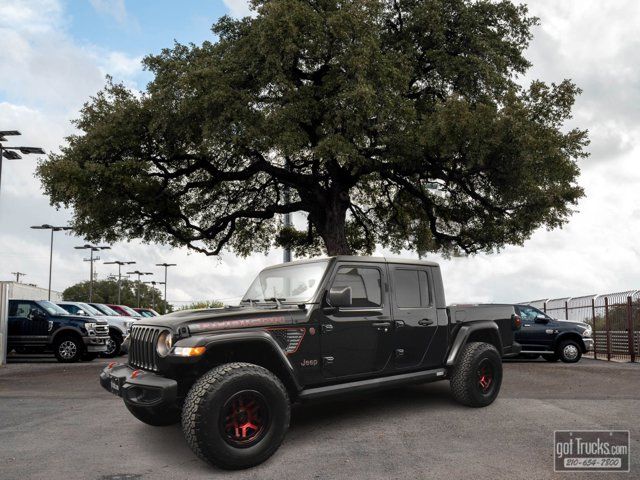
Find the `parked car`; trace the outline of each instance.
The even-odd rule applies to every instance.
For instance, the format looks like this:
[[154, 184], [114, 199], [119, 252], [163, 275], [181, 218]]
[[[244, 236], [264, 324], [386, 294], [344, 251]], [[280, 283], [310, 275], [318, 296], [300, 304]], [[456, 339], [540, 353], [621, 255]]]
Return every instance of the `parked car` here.
[[49, 301], [36, 301], [11, 299], [9, 303], [8, 328], [8, 350], [15, 349], [19, 352], [42, 351], [53, 351], [58, 361], [68, 363], [77, 361], [81, 359], [90, 360], [106, 350], [106, 346], [109, 339], [107, 322], [83, 316], [70, 315], [67, 311]]
[[89, 305], [100, 311], [104, 314], [110, 316], [120, 316], [120, 314], [114, 310], [110, 308], [105, 304], [97, 303], [89, 303]]
[[538, 309], [528, 305], [516, 305], [515, 307], [522, 320], [522, 329], [516, 333], [516, 341], [522, 345], [521, 355], [532, 359], [541, 356], [547, 361], [554, 362], [560, 359], [566, 363], [573, 363], [578, 362], [583, 354], [593, 349], [592, 327], [584, 322], [554, 319]]
[[151, 308], [134, 308], [135, 311], [139, 313], [144, 317], [150, 317], [161, 316], [158, 312]]
[[403, 385], [449, 379], [454, 398], [467, 406], [480, 407], [491, 404], [499, 393], [502, 379], [501, 355], [513, 352], [514, 305], [447, 311], [439, 265], [433, 262], [366, 257], [340, 256], [288, 263], [260, 271], [238, 307], [184, 311], [140, 320], [133, 325], [128, 364], [110, 364], [99, 374], [102, 387], [123, 399], [126, 407], [138, 420], [151, 425], [167, 425], [182, 420], [183, 431], [189, 445], [200, 457], [225, 469], [246, 468], [263, 462], [277, 450], [288, 428], [291, 403]]
[[122, 316], [125, 316], [138, 318], [142, 318], [142, 315], [130, 307], [125, 305], [107, 304], [107, 306], [113, 310], [118, 314]]
[[129, 335], [131, 327], [134, 321], [125, 317], [117, 315], [114, 316], [106, 315], [99, 310], [88, 304], [83, 302], [78, 302], [64, 301], [56, 303], [61, 307], [70, 313], [74, 315], [88, 316], [106, 321], [109, 326], [109, 339], [106, 350], [102, 355], [109, 358], [112, 358], [126, 352], [126, 346], [123, 346], [124, 339]]

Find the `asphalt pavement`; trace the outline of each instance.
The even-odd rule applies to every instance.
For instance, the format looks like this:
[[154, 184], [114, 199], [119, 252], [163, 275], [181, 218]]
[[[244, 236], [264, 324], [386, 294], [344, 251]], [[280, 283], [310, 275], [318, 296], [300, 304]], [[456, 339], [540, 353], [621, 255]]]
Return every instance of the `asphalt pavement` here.
[[[574, 365], [536, 361], [512, 361], [505, 363], [504, 383], [499, 398], [488, 408], [474, 409], [458, 405], [451, 399], [447, 381], [322, 403], [293, 407], [291, 426], [283, 445], [270, 460], [255, 468], [237, 472], [221, 471], [202, 462], [190, 451], [183, 438], [180, 426], [152, 427], [139, 422], [128, 413], [120, 399], [99, 388], [98, 373], [107, 362], [102, 360], [65, 366], [43, 356], [16, 358], [0, 370], [0, 476], [1, 480], [48, 479], [98, 479], [102, 480], [199, 479], [467, 479], [640, 478], [640, 365], [605, 362], [585, 359]], [[562, 474], [553, 472], [553, 431], [560, 429], [622, 429], [631, 431], [631, 474]]]

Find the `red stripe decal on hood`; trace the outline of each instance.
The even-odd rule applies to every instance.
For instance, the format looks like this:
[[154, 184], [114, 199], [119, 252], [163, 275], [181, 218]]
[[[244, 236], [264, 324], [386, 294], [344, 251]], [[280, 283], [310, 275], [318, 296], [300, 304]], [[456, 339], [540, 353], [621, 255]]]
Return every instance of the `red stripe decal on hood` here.
[[269, 317], [265, 317], [245, 319], [213, 321], [200, 322], [188, 325], [190, 332], [194, 333], [206, 331], [230, 329], [267, 326], [289, 323], [289, 320], [283, 316], [273, 316]]

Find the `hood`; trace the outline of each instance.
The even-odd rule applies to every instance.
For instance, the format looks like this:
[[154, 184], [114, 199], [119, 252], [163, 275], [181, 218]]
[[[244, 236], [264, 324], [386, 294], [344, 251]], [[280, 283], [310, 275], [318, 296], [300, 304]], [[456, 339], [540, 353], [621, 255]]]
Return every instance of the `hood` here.
[[70, 315], [52, 315], [54, 318], [64, 320], [71, 320], [86, 323], [91, 323], [102, 324], [106, 325], [108, 323], [104, 320], [102, 320], [97, 317], [91, 317], [79, 315], [74, 315], [68, 314]]
[[586, 322], [573, 320], [563, 319], [555, 319], [555, 321], [560, 322], [564, 324], [573, 324], [573, 325], [585, 327], [585, 328], [589, 326]]
[[273, 326], [292, 323], [295, 317], [307, 315], [305, 311], [300, 309], [296, 306], [285, 306], [279, 309], [273, 308], [229, 307], [212, 309], [192, 310], [181, 311], [161, 316], [141, 319], [135, 322], [135, 326], [141, 325], [156, 326], [165, 326], [174, 330], [187, 326], [191, 334], [196, 334], [224, 330]]

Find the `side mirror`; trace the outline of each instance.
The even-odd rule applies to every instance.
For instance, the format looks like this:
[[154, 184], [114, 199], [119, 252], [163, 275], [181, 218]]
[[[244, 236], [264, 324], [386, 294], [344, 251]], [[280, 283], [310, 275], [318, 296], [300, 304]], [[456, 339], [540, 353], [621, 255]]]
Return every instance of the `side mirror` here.
[[535, 323], [545, 324], [549, 322], [548, 318], [541, 316], [537, 316], [535, 319]]
[[31, 320], [42, 321], [46, 320], [46, 316], [42, 311], [34, 309], [32, 309], [29, 315], [29, 316]]
[[331, 307], [339, 308], [340, 307], [348, 307], [352, 306], [352, 291], [351, 287], [334, 287], [330, 289], [327, 297], [327, 301]]
[[87, 313], [83, 310], [79, 309], [77, 312], [77, 315], [86, 316], [87, 316]]

